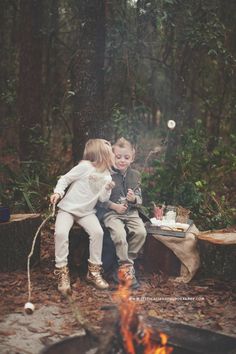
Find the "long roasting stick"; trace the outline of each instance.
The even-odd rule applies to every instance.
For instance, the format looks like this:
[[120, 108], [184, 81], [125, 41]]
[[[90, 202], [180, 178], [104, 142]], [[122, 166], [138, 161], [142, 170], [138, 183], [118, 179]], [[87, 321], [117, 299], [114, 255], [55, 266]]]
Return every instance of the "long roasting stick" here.
[[30, 261], [32, 256], [34, 252], [35, 244], [40, 231], [41, 231], [42, 228], [46, 223], [49, 219], [55, 216], [55, 212], [56, 206], [57, 205], [53, 204], [53, 209], [51, 214], [46, 218], [43, 221], [38, 228], [33, 239], [33, 240], [30, 253], [29, 253], [27, 261], [27, 272], [28, 290], [28, 301], [29, 302], [25, 303], [25, 312], [28, 314], [32, 314], [34, 311], [34, 305], [30, 302], [31, 300], [32, 289], [30, 273]]

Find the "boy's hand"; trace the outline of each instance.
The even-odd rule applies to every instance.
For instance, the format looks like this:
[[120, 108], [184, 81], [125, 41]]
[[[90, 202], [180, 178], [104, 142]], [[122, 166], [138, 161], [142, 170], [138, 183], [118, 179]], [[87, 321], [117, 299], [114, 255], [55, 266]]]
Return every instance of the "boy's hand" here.
[[135, 203], [136, 199], [136, 197], [133, 190], [132, 189], [128, 189], [127, 195], [126, 198], [128, 202]]
[[115, 185], [115, 182], [111, 181], [109, 182], [107, 182], [106, 186], [105, 184], [105, 189], [108, 190], [113, 189]]
[[50, 200], [51, 204], [57, 204], [57, 203], [60, 199], [61, 198], [59, 193], [55, 193], [50, 196]]
[[110, 209], [114, 210], [115, 211], [119, 214], [124, 214], [127, 210], [128, 205], [126, 204], [120, 204], [112, 203], [112, 206], [111, 204]]

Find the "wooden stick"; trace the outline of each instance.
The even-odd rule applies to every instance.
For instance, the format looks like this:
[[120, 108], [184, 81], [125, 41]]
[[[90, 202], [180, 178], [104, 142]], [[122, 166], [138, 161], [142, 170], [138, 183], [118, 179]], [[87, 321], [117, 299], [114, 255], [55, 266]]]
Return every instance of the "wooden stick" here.
[[30, 253], [29, 253], [27, 261], [27, 271], [28, 289], [28, 302], [32, 301], [31, 300], [31, 295], [32, 289], [31, 285], [30, 272], [30, 261], [32, 256], [34, 252], [35, 244], [40, 231], [41, 231], [42, 228], [46, 223], [49, 219], [55, 216], [55, 210], [56, 206], [57, 205], [53, 204], [53, 209], [51, 214], [44, 220], [43, 221], [38, 228], [34, 237], [33, 240]]
[[84, 317], [81, 312], [78, 305], [76, 304], [71, 295], [68, 294], [67, 296], [66, 294], [66, 298], [71, 308], [73, 314], [78, 324], [84, 329], [85, 333], [93, 336], [96, 337], [94, 328], [92, 327]]

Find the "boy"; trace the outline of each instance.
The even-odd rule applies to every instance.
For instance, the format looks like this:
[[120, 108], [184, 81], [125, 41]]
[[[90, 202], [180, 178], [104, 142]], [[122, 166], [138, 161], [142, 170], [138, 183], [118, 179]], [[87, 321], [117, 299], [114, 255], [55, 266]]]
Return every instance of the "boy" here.
[[115, 184], [109, 200], [106, 204], [106, 208], [107, 210], [104, 216], [104, 226], [109, 229], [111, 237], [115, 245], [119, 268], [118, 269], [118, 273], [122, 280], [127, 280], [131, 288], [137, 288], [139, 285], [136, 279], [133, 265], [138, 253], [145, 242], [146, 232], [142, 219], [139, 217], [138, 208], [142, 203], [140, 184], [140, 173], [130, 167], [131, 163], [134, 161], [135, 151], [130, 142], [123, 138], [119, 138], [112, 148], [115, 155], [115, 162], [116, 168], [112, 175], [112, 179]]

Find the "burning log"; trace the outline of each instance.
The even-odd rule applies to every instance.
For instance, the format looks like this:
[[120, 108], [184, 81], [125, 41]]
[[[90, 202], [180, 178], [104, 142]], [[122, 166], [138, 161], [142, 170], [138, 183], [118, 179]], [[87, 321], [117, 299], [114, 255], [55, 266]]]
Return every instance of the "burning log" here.
[[[155, 345], [160, 345], [160, 337], [162, 337], [162, 344], [165, 340], [160, 332], [165, 332], [168, 337], [168, 343], [173, 349], [172, 354], [232, 354], [236, 352], [236, 338], [215, 332], [179, 323], [152, 317], [148, 317], [145, 324], [151, 331], [150, 337], [146, 337], [151, 346], [146, 346], [146, 348], [139, 342], [135, 343], [135, 354], [158, 354], [169, 353], [160, 348], [153, 350], [149, 347]], [[124, 339], [120, 331], [120, 324], [116, 322], [116, 330], [106, 345], [103, 345], [105, 336], [99, 336], [95, 337], [89, 336], [79, 336], [66, 339], [52, 345], [41, 352], [41, 354], [62, 354], [66, 353], [75, 354], [127, 354], [131, 353], [124, 347]], [[144, 323], [142, 318], [138, 320], [139, 325], [136, 327], [140, 329], [140, 324]], [[142, 336], [142, 331], [135, 332], [135, 336]]]
[[[151, 338], [153, 331], [144, 322], [142, 317], [138, 315], [136, 303], [131, 298], [130, 283], [124, 279], [122, 271], [118, 273], [120, 284], [118, 289], [114, 296], [114, 300], [117, 305], [115, 308], [115, 318], [110, 315], [111, 324], [109, 323], [108, 330], [104, 336], [95, 335], [93, 330], [82, 315], [77, 305], [76, 306], [71, 297], [68, 296], [68, 301], [79, 324], [84, 328], [86, 340], [82, 337], [81, 343], [85, 343], [82, 349], [80, 345], [74, 349], [73, 346], [69, 352], [78, 354], [81, 353], [112, 354], [170, 354], [173, 349], [167, 346], [167, 336], [162, 333], [158, 333], [158, 341], [156, 336], [154, 342]], [[60, 354], [68, 351], [65, 347], [68, 341], [61, 341], [62, 349], [56, 344], [43, 351], [42, 354]], [[87, 346], [90, 341], [91, 345], [87, 352]]]
[[236, 338], [229, 336], [216, 332], [192, 326], [163, 319], [154, 317], [148, 317], [147, 322], [153, 329], [160, 330], [164, 332], [168, 335], [168, 342], [174, 349], [173, 353], [175, 354], [179, 353], [184, 354], [193, 354], [197, 353], [206, 354], [231, 354], [236, 352]]
[[[172, 354], [232, 354], [236, 352], [236, 338], [215, 332], [187, 325], [158, 318], [147, 317], [145, 326], [147, 325], [151, 330], [151, 334], [148, 340], [151, 345], [156, 344], [160, 345], [160, 331], [165, 332], [168, 336], [168, 342], [173, 349]], [[41, 352], [41, 354], [62, 354], [66, 353], [75, 354], [130, 354], [124, 347], [124, 339], [119, 331], [120, 326], [117, 322], [116, 327], [116, 331], [107, 345], [102, 347], [101, 344], [104, 340], [104, 336], [95, 337], [85, 336], [79, 336], [66, 339], [52, 345]], [[158, 351], [148, 351], [149, 349], [144, 349], [142, 345], [136, 343], [135, 350], [135, 354], [159, 354], [168, 353], [159, 348]], [[143, 323], [143, 318], [139, 322]]]
[[[124, 353], [129, 354], [168, 354], [172, 353], [172, 348], [167, 346], [167, 336], [163, 333], [158, 333], [158, 341], [155, 342], [151, 340], [152, 329], [145, 324], [142, 317], [138, 315], [137, 308], [137, 304], [131, 299], [131, 295], [130, 284], [124, 277], [121, 269], [118, 275], [120, 282], [118, 290], [114, 296], [114, 300], [118, 306], [120, 318], [118, 328], [118, 338], [120, 338], [121, 345]], [[111, 353], [108, 350], [107, 353]]]

